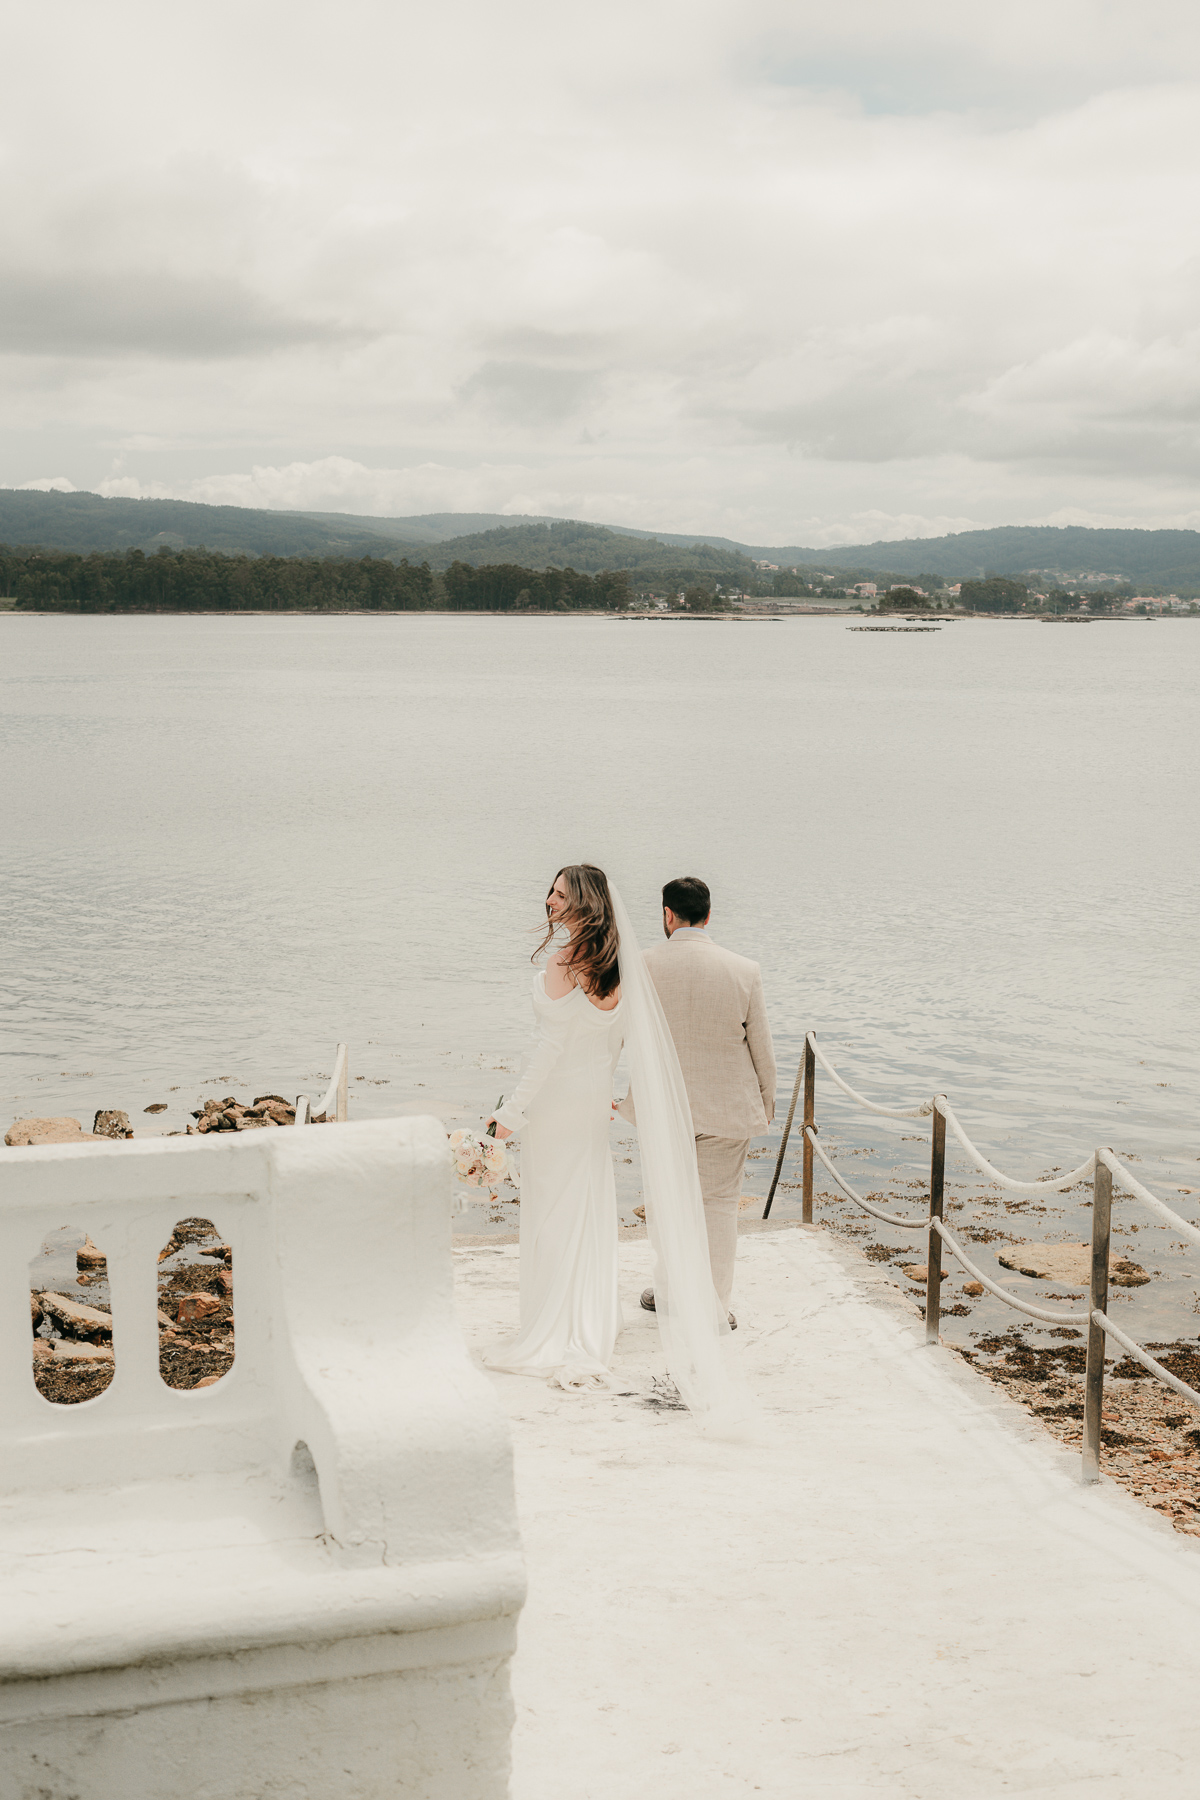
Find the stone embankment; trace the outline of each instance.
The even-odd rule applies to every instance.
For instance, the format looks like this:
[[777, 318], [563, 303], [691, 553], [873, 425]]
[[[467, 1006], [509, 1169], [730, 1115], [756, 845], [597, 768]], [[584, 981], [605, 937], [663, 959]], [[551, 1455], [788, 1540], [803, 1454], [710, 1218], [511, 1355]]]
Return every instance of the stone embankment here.
[[[159, 1257], [158, 1294], [160, 1373], [166, 1385], [188, 1389], [213, 1385], [233, 1366], [234, 1346], [232, 1251], [206, 1219], [190, 1218], [179, 1222]], [[34, 1381], [44, 1398], [63, 1405], [94, 1398], [110, 1384], [114, 1373], [111, 1306], [101, 1299], [90, 1305], [55, 1290], [31, 1291]], [[107, 1285], [107, 1263], [103, 1252], [89, 1238], [76, 1251], [78, 1286]]]

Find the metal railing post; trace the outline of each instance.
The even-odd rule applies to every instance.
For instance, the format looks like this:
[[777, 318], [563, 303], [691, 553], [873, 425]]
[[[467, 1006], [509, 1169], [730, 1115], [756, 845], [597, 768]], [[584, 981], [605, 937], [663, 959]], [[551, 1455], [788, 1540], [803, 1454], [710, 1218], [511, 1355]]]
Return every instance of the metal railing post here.
[[338, 1044], [337, 1053], [340, 1060], [340, 1070], [336, 1101], [336, 1120], [340, 1122], [348, 1121], [348, 1050], [346, 1045]]
[[813, 1149], [808, 1133], [810, 1129], [815, 1129], [815, 1054], [810, 1035], [806, 1035], [803, 1068], [804, 1079], [802, 1209], [802, 1221], [806, 1224], [813, 1223]]
[[309, 1124], [311, 1107], [309, 1097], [304, 1095], [299, 1095], [296, 1099], [294, 1125], [299, 1126]]
[[926, 1344], [937, 1345], [940, 1338], [940, 1325], [942, 1265], [942, 1240], [933, 1222], [943, 1217], [946, 1121], [935, 1100], [933, 1111], [927, 1263], [925, 1336]]
[[780, 1177], [804, 1075], [806, 1058], [802, 1058], [798, 1068], [785, 1127], [782, 1136], [776, 1163], [762, 1218], [765, 1220], [769, 1217], [775, 1193]]
[[1097, 1152], [1093, 1183], [1093, 1211], [1088, 1312], [1089, 1316], [1085, 1385], [1082, 1463], [1082, 1480], [1086, 1483], [1099, 1481], [1106, 1334], [1092, 1316], [1096, 1311], [1107, 1312], [1111, 1223], [1112, 1173]]

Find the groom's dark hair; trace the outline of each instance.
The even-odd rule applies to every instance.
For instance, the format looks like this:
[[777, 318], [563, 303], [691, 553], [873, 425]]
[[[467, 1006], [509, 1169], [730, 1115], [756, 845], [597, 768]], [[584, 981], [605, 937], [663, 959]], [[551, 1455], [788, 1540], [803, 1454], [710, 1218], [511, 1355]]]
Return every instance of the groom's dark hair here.
[[702, 924], [711, 912], [711, 897], [709, 887], [697, 877], [683, 877], [666, 883], [662, 892], [662, 905], [690, 925]]

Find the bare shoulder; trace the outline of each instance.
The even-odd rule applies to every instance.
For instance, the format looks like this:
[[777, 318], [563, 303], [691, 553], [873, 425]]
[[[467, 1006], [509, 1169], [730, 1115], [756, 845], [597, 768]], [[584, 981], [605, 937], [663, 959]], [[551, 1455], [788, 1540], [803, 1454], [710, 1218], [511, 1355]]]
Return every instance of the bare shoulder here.
[[549, 998], [561, 998], [575, 985], [568, 972], [568, 960], [564, 949], [559, 949], [548, 957], [545, 968], [545, 989]]

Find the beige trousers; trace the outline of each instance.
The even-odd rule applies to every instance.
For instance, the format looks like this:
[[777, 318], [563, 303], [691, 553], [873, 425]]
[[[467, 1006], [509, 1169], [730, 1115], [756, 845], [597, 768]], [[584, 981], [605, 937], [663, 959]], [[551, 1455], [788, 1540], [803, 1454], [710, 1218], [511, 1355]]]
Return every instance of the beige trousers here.
[[701, 1191], [703, 1199], [713, 1281], [719, 1300], [727, 1312], [730, 1308], [736, 1252], [739, 1206], [745, 1161], [750, 1145], [750, 1138], [737, 1140], [709, 1135], [696, 1135], [696, 1150]]

